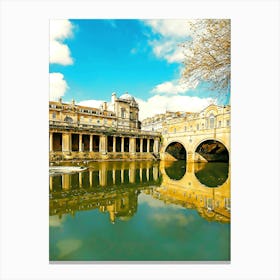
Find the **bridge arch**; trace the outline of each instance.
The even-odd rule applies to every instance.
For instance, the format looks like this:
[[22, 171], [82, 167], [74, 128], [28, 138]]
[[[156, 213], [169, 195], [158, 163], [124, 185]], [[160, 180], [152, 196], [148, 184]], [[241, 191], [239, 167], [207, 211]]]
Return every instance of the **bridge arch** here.
[[194, 153], [197, 153], [208, 161], [216, 161], [229, 162], [230, 151], [229, 148], [223, 140], [215, 138], [206, 138], [202, 140], [201, 140], [194, 145]]
[[174, 140], [176, 141], [172, 140], [174, 141], [170, 141], [166, 144], [163, 152], [166, 154], [172, 155], [171, 156], [171, 157], [176, 159], [177, 160], [187, 160], [187, 149], [186, 149], [184, 144], [180, 141]]

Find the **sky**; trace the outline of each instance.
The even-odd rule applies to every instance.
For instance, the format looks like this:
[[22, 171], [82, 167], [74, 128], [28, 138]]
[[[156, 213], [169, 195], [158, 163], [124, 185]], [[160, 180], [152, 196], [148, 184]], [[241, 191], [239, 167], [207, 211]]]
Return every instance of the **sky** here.
[[179, 19], [169, 20], [165, 19], [145, 20], [123, 19], [87, 20], [73, 20], [50, 20], [50, 55], [49, 59], [50, 85], [50, 100], [57, 100], [61, 97], [64, 102], [70, 102], [74, 99], [77, 104], [98, 107], [104, 101], [110, 101], [112, 92], [116, 93], [118, 97], [127, 92], [134, 96], [139, 105], [139, 119], [142, 120], [147, 117], [168, 111], [181, 111], [196, 112], [205, 108], [213, 101], [218, 104], [228, 104], [229, 97], [217, 98], [218, 93], [210, 90], [207, 84], [201, 83], [190, 84], [182, 83], [181, 74], [183, 69], [184, 51], [180, 44], [192, 38], [188, 20]]

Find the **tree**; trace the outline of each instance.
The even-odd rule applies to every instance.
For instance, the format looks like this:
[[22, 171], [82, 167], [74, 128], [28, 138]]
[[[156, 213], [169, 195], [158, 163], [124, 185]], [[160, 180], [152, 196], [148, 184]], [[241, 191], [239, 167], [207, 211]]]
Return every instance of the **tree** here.
[[216, 90], [219, 92], [228, 92], [230, 88], [230, 76], [231, 54], [230, 19], [204, 19], [202, 20], [195, 20], [190, 23], [192, 34], [190, 40], [182, 44], [183, 49], [184, 47], [185, 60], [184, 62], [185, 68], [182, 74], [183, 81], [190, 83], [207, 82], [211, 85], [211, 89]]

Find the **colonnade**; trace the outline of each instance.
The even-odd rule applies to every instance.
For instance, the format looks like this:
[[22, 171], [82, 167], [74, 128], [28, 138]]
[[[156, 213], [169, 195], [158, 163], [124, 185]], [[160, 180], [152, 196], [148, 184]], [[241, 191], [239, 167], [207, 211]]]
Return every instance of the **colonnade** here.
[[124, 136], [111, 136], [103, 135], [85, 134], [81, 134], [65, 132], [60, 133], [54, 132], [50, 132], [49, 137], [49, 151], [52, 152], [60, 151], [63, 152], [99, 152], [105, 154], [109, 152], [113, 152], [114, 153], [119, 152], [124, 153], [122, 152], [137, 153], [150, 152], [159, 153], [159, 138], [138, 137]]

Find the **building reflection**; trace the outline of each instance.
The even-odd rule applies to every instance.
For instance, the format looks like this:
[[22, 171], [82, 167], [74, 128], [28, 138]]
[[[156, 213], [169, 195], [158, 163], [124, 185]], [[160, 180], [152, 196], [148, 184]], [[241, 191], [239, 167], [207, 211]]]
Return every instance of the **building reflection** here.
[[124, 220], [128, 220], [136, 213], [138, 196], [141, 190], [152, 188], [160, 185], [160, 180], [159, 167], [157, 163], [151, 161], [149, 162], [141, 162], [119, 163], [103, 162], [92, 164], [88, 171], [71, 174], [64, 174], [56, 176], [50, 176], [49, 187], [50, 185], [50, 215], [62, 215], [70, 212], [73, 216], [78, 211], [94, 209], [98, 209], [102, 212], [108, 212], [110, 220], [113, 224], [117, 219]]
[[110, 221], [114, 223], [116, 219], [123, 220], [128, 220], [137, 212], [138, 195], [143, 192], [152, 196], [156, 199], [162, 200], [166, 203], [179, 205], [185, 208], [196, 209], [203, 218], [210, 221], [217, 221], [225, 223], [230, 223], [230, 173], [229, 166], [210, 164], [185, 163], [157, 162], [142, 162], [107, 162], [91, 163], [88, 170], [84, 172], [54, 176], [50, 176], [49, 186], [50, 188], [50, 215], [57, 215], [70, 214], [74, 215], [78, 211], [82, 211], [96, 209], [104, 213], [108, 213]]

